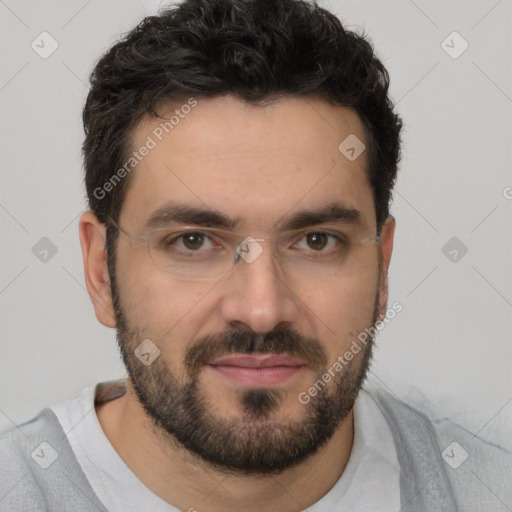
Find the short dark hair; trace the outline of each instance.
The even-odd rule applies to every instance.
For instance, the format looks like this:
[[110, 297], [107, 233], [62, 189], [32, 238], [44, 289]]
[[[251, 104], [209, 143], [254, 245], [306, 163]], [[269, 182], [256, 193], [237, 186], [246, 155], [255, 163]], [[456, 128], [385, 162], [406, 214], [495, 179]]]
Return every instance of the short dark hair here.
[[205, 98], [231, 94], [253, 104], [284, 96], [319, 95], [331, 103], [352, 108], [359, 115], [365, 130], [368, 160], [368, 177], [373, 191], [378, 233], [387, 217], [400, 156], [400, 132], [402, 124], [388, 95], [389, 77], [387, 70], [376, 56], [371, 43], [365, 36], [346, 30], [335, 15], [317, 5], [316, 1], [296, 0], [186, 0], [162, 11], [159, 15], [147, 17], [100, 58], [90, 77], [91, 88], [83, 111], [83, 119], [86, 137], [83, 146], [86, 188], [89, 205], [100, 221], [108, 224], [108, 216], [117, 222], [129, 180], [129, 175], [105, 193], [102, 187], [126, 161], [132, 131], [144, 115], [158, 116], [157, 109], [161, 103], [190, 97]]

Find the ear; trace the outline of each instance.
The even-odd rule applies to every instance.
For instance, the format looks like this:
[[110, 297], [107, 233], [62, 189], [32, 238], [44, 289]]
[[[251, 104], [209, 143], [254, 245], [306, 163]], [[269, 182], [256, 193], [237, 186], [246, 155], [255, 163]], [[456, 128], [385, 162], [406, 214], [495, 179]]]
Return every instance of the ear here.
[[85, 282], [91, 300], [94, 307], [96, 316], [100, 323], [108, 327], [112, 328], [116, 326], [113, 304], [110, 286], [110, 280], [107, 267], [107, 253], [105, 249], [106, 237], [106, 226], [100, 222], [92, 211], [87, 211], [80, 217], [79, 228], [80, 239], [82, 250], [84, 268]]
[[380, 289], [378, 311], [378, 320], [381, 320], [385, 317], [386, 313], [388, 297], [388, 271], [393, 248], [394, 235], [396, 223], [394, 217], [389, 216], [384, 223], [381, 232], [380, 254], [381, 262], [381, 277], [379, 285]]

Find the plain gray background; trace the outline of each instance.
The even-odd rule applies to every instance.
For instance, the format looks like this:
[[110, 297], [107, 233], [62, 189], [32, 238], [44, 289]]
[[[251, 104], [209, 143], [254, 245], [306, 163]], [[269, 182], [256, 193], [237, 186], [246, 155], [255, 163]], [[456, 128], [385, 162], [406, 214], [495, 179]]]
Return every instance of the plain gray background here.
[[[398, 300], [404, 308], [379, 335], [371, 379], [400, 397], [429, 400], [440, 416], [449, 415], [468, 429], [494, 438], [512, 418], [512, 187], [511, 156], [512, 82], [511, 1], [333, 0], [320, 3], [336, 13], [348, 28], [366, 31], [391, 74], [391, 93], [404, 120], [402, 164], [391, 210], [398, 222], [391, 269], [389, 305]], [[28, 419], [49, 403], [75, 396], [84, 386], [124, 376], [115, 341], [115, 332], [98, 324], [84, 286], [82, 259], [78, 236], [78, 219], [85, 206], [80, 150], [83, 137], [81, 111], [87, 91], [88, 76], [96, 60], [118, 37], [146, 15], [155, 13], [163, 2], [79, 0], [53, 1], [0, 0], [2, 64], [0, 68], [1, 176], [0, 215], [2, 237], [0, 291], [2, 332], [0, 367], [0, 431]], [[46, 60], [30, 47], [46, 30], [59, 46]], [[34, 254], [42, 237], [49, 238], [58, 251], [44, 263]]]

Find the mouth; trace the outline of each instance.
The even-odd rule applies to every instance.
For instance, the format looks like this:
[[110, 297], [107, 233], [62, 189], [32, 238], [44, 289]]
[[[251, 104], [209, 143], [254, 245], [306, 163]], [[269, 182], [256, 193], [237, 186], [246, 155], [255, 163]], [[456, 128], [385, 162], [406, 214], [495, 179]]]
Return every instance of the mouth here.
[[283, 383], [290, 379], [304, 369], [306, 365], [302, 360], [285, 355], [265, 354], [252, 355], [236, 354], [219, 358], [207, 365], [217, 375], [233, 383], [246, 387], [254, 388], [275, 386]]

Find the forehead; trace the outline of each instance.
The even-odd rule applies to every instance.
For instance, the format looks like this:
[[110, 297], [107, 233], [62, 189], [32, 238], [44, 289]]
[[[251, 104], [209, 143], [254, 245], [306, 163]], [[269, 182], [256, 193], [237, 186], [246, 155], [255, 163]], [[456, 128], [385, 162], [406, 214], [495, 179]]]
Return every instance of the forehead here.
[[247, 221], [253, 225], [264, 225], [289, 211], [320, 208], [338, 200], [363, 212], [368, 224], [374, 222], [373, 199], [366, 172], [367, 158], [365, 149], [355, 160], [351, 148], [358, 152], [367, 144], [360, 117], [352, 110], [331, 104], [317, 97], [290, 97], [280, 99], [264, 106], [251, 105], [229, 95], [210, 99], [198, 99], [169, 104], [159, 110], [160, 118], [145, 118], [134, 130], [129, 153], [138, 152], [138, 162], [132, 173], [121, 214], [123, 221], [138, 226], [163, 204], [173, 200], [200, 208], [210, 208]]

